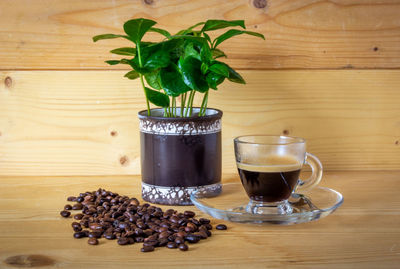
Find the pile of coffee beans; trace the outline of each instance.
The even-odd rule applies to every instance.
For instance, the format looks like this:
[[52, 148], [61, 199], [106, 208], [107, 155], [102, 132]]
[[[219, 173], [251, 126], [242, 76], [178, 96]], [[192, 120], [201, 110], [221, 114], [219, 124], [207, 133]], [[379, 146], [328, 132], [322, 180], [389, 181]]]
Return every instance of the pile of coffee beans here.
[[[143, 243], [142, 252], [148, 252], [153, 251], [157, 247], [177, 248], [182, 251], [186, 251], [190, 248], [186, 243], [196, 243], [203, 239], [206, 239], [212, 235], [212, 226], [209, 219], [204, 218], [196, 219], [194, 211], [186, 211], [179, 213], [173, 209], [169, 209], [165, 211], [158, 207], [153, 206], [147, 203], [142, 204], [135, 198], [130, 198], [127, 196], [121, 196], [116, 193], [102, 189], [96, 191], [81, 193], [77, 197], [73, 196], [67, 198], [67, 201], [76, 203], [72, 205], [68, 204], [64, 206], [64, 210], [60, 212], [61, 217], [69, 218], [71, 214], [70, 210], [81, 210], [81, 213], [76, 214], [72, 217], [76, 220], [71, 224], [74, 231], [73, 237], [78, 239], [88, 237], [88, 244], [95, 245], [99, 243], [98, 239], [103, 238], [110, 240], [117, 240], [118, 245], [127, 245], [137, 243]], [[223, 224], [218, 224], [215, 229], [222, 230], [226, 230], [227, 226]]]

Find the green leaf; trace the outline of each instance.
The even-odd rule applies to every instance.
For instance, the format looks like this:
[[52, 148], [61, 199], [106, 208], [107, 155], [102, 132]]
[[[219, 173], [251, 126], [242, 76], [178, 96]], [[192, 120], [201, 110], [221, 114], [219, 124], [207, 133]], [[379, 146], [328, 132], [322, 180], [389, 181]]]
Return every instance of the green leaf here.
[[183, 78], [183, 80], [188, 87], [192, 89], [200, 92], [204, 92], [208, 90], [209, 88], [208, 84], [204, 76], [201, 71], [201, 66], [202, 62], [199, 60], [193, 57], [188, 57], [184, 59], [180, 59], [179, 63], [179, 67], [181, 71]]
[[229, 77], [229, 70], [226, 64], [217, 63], [210, 66], [209, 65], [209, 70], [217, 74], [221, 75], [225, 77]]
[[169, 103], [170, 101], [168, 96], [162, 93], [151, 89], [147, 87], [145, 87], [145, 90], [146, 96], [150, 102], [157, 106], [162, 107], [169, 107]]
[[153, 88], [158, 90], [162, 89], [162, 87], [160, 81], [160, 70], [156, 70], [151, 72], [150, 72], [146, 74], [145, 75], [146, 82]]
[[243, 79], [241, 75], [236, 72], [236, 71], [226, 64], [225, 65], [227, 66], [229, 73], [228, 81], [229, 80], [233, 82], [242, 84], [246, 84], [245, 80]]
[[136, 55], [135, 58], [129, 61], [129, 64], [134, 70], [143, 75], [147, 74], [147, 73], [152, 71], [147, 68], [141, 67], [140, 68], [138, 57], [138, 55]]
[[178, 96], [181, 94], [191, 90], [184, 82], [181, 74], [176, 66], [176, 65], [173, 64], [167, 68], [161, 69], [160, 74], [160, 79], [162, 87], [167, 94], [174, 97]]
[[201, 31], [204, 32], [204, 31], [208, 31], [220, 29], [228, 27], [237, 26], [239, 26], [243, 28], [244, 29], [246, 29], [245, 25], [243, 20], [235, 20], [231, 21], [221, 20], [207, 20]]
[[119, 60], [109, 60], [105, 61], [107, 64], [112, 65], [116, 65], [121, 63], [121, 61]]
[[225, 77], [220, 75], [213, 72], [209, 72], [207, 75], [206, 79], [211, 89], [217, 90], [217, 85], [218, 85], [224, 81]]
[[201, 61], [208, 63], [213, 60], [212, 54], [210, 49], [208, 45], [209, 44], [203, 44], [202, 48], [201, 49], [200, 56], [201, 54]]
[[143, 67], [148, 69], [152, 70], [164, 67], [166, 67], [169, 65], [170, 59], [168, 52], [163, 50], [157, 50], [146, 58], [144, 60], [142, 57], [143, 63]]
[[140, 19], [136, 19], [130, 20], [126, 22], [125, 23], [123, 27], [126, 34], [131, 38], [133, 42], [137, 44], [140, 42], [144, 35], [152, 26], [156, 24], [156, 22], [154, 21], [142, 18], [138, 18]]
[[128, 47], [124, 47], [122, 48], [118, 48], [110, 51], [111, 53], [119, 55], [122, 55], [135, 56], [136, 52], [136, 49], [134, 48]]
[[171, 36], [171, 34], [167, 31], [163, 29], [152, 27], [148, 30], [151, 32], [155, 32], [160, 34], [168, 38], [172, 37]]
[[206, 74], [206, 73], [208, 70], [208, 65], [207, 64], [203, 62], [201, 65], [201, 70], [202, 74]]
[[119, 60], [109, 60], [105, 61], [106, 63], [110, 65], [123, 64], [130, 64], [128, 65], [132, 64], [129, 62], [132, 60], [126, 59], [123, 59]]
[[131, 60], [127, 59], [121, 59], [120, 62], [122, 64], [126, 64], [130, 65]]
[[128, 36], [123, 35], [107, 34], [101, 34], [103, 35], [98, 35], [93, 37], [93, 42], [98, 42], [96, 41], [106, 39], [110, 39], [121, 38], [119, 37], [124, 38], [130, 40]]
[[212, 42], [210, 37], [207, 33], [203, 32], [203, 35], [206, 40], [211, 44]]
[[184, 56], [185, 58], [191, 56], [199, 60], [201, 60], [201, 57], [199, 52], [194, 48], [194, 44], [192, 42], [188, 42], [187, 40], [187, 45], [184, 46]]
[[126, 78], [133, 80], [138, 78], [139, 77], [139, 73], [134, 70], [133, 70], [129, 72], [124, 75], [124, 77], [128, 77]]
[[183, 39], [190, 40], [197, 43], [202, 45], [203, 44], [207, 44], [207, 40], [203, 37], [197, 37], [189, 35], [176, 35], [171, 37], [174, 39]]
[[178, 35], [184, 35], [189, 33], [193, 31], [192, 30], [198, 26], [205, 24], [205, 22], [200, 22], [184, 30], [179, 31], [177, 34]]
[[221, 43], [226, 40], [234, 36], [244, 34], [252, 35], [258, 37], [259, 37], [265, 40], [265, 36], [259, 33], [249, 31], [245, 31], [234, 29], [230, 29], [232, 30], [229, 30], [223, 34], [216, 38], [215, 37], [214, 43], [215, 41], [214, 48], [215, 48]]
[[216, 59], [222, 57], [228, 58], [227, 57], [223, 51], [219, 49], [215, 48], [213, 49], [211, 49], [212, 55], [214, 59]]

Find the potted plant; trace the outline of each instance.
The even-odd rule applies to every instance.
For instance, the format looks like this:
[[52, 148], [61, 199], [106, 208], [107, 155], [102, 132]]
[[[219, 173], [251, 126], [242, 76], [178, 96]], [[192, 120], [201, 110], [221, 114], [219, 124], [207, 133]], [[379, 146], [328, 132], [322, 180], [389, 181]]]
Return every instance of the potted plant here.
[[[156, 21], [140, 18], [127, 21], [123, 27], [126, 35], [104, 34], [93, 37], [94, 42], [104, 39], [123, 38], [133, 42], [135, 46], [114, 49], [110, 53], [127, 56], [124, 59], [106, 61], [109, 65], [124, 64], [134, 69], [124, 75], [129, 79], [140, 79], [146, 102], [147, 109], [139, 112], [141, 139], [142, 196], [144, 200], [154, 203], [180, 205], [191, 205], [189, 197], [191, 192], [200, 188], [209, 194], [218, 194], [221, 190], [221, 123], [222, 111], [207, 107], [210, 89], [215, 90], [226, 79], [236, 83], [246, 84], [244, 80], [233, 68], [216, 59], [227, 56], [218, 47], [222, 42], [236, 35], [246, 34], [264, 38], [263, 34], [247, 31], [243, 20], [228, 21], [222, 20], [210, 20], [198, 23], [173, 35], [166, 30], [154, 27]], [[141, 39], [148, 32], [155, 32], [163, 35], [163, 40], [156, 42], [145, 42]], [[213, 39], [209, 35], [210, 31], [233, 27], [238, 27], [243, 29], [231, 29]], [[194, 98], [200, 94], [202, 99], [200, 107], [194, 107]], [[150, 104], [158, 107], [151, 109]]]

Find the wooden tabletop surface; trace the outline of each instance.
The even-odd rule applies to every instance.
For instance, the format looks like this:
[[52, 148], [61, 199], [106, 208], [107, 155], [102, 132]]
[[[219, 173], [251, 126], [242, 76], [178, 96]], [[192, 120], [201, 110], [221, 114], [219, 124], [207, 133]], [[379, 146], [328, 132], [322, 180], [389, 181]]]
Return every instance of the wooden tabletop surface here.
[[[70, 225], [73, 220], [60, 217], [59, 212], [66, 203], [66, 197], [102, 187], [124, 195], [140, 197], [140, 176], [78, 177], [0, 177], [0, 268], [37, 267], [42, 266], [62, 268], [243, 268], [400, 268], [400, 171], [355, 171], [337, 172], [326, 172], [321, 185], [336, 189], [344, 195], [344, 204], [332, 215], [314, 222], [289, 226], [235, 224], [220, 220], [212, 219], [212, 224], [224, 223], [228, 225], [228, 231], [214, 231], [213, 236], [194, 245], [190, 245], [190, 250], [186, 252], [164, 248], [158, 248], [152, 253], [140, 253], [141, 244], [120, 246], [114, 241], [101, 240], [100, 246], [90, 246], [85, 239], [73, 239]], [[177, 211], [193, 210], [201, 216], [207, 217], [193, 207], [177, 207]], [[224, 176], [224, 182], [239, 181], [236, 175]]]

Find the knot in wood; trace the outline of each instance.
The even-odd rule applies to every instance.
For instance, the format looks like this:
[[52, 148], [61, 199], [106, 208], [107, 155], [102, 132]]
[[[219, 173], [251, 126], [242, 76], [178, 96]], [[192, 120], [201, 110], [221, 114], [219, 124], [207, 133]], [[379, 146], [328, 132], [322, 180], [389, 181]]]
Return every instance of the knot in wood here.
[[259, 9], [263, 9], [267, 7], [267, 1], [265, 0], [253, 0], [253, 5], [254, 7]]
[[4, 83], [7, 88], [11, 88], [12, 86], [12, 78], [8, 76], [7, 76], [4, 81]]
[[5, 259], [4, 263], [15, 267], [39, 267], [52, 265], [56, 264], [54, 260], [48, 257], [41, 255], [18, 255], [16, 256], [12, 256]]
[[124, 166], [128, 165], [129, 161], [128, 157], [125, 155], [121, 157], [120, 160], [119, 159], [121, 165]]

